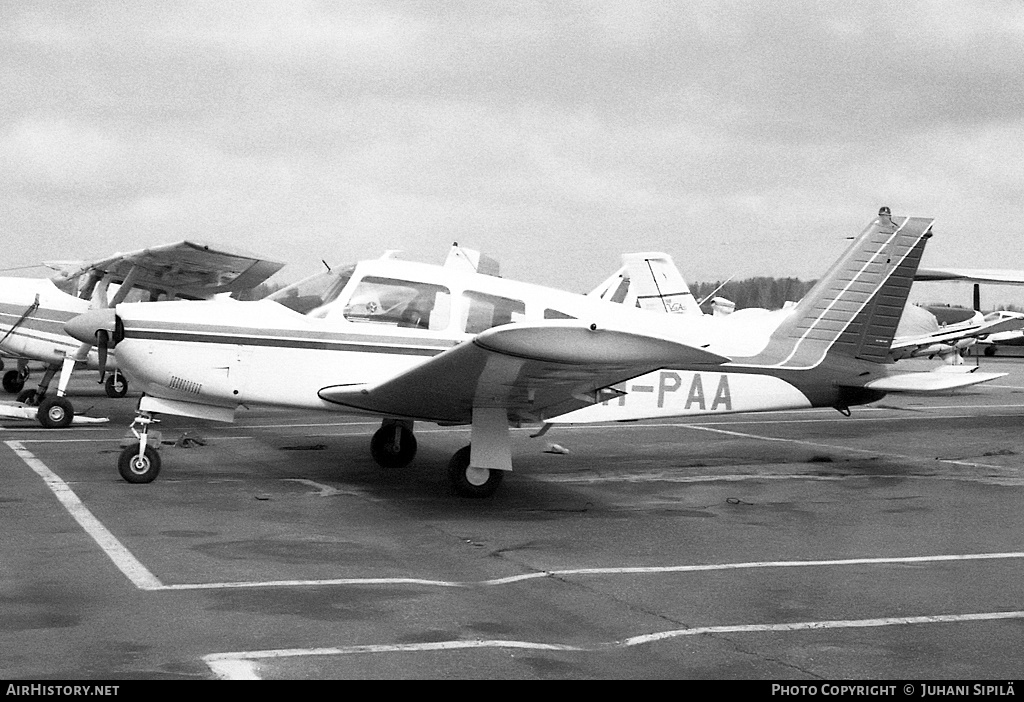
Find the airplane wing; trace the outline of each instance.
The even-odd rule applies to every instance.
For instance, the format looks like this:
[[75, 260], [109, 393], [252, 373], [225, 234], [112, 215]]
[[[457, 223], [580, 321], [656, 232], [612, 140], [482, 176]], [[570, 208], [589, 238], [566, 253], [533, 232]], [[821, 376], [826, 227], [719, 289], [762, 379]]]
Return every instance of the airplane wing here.
[[395, 377], [377, 384], [324, 387], [319, 394], [325, 401], [393, 416], [426, 418], [442, 424], [470, 423], [473, 407], [506, 407], [511, 420], [539, 421], [622, 394], [608, 386], [665, 366], [719, 365], [730, 359], [669, 339], [617, 329], [597, 329], [574, 320], [553, 320], [545, 322], [497, 326]]
[[229, 293], [250, 289], [261, 283], [282, 268], [284, 264], [263, 259], [252, 254], [219, 250], [207, 245], [186, 240], [127, 253], [118, 253], [104, 259], [83, 263], [76, 267], [65, 268], [55, 281], [72, 279], [87, 273], [111, 276], [111, 283], [122, 283], [128, 279], [134, 287], [146, 290], [173, 292], [183, 297], [205, 299], [221, 293]]
[[982, 324], [950, 330], [940, 329], [936, 331], [915, 336], [897, 337], [890, 346], [890, 356], [895, 359], [916, 355], [924, 355], [917, 352], [939, 345], [953, 347], [960, 341], [982, 339], [992, 334], [1024, 329], [1024, 315], [1002, 312], [988, 315]]
[[977, 371], [977, 367], [955, 366], [944, 366], [930, 372], [911, 372], [894, 374], [866, 383], [864, 387], [891, 393], [932, 393], [952, 390], [991, 381], [1007, 375], [1007, 373], [990, 373]]
[[915, 281], [946, 281], [955, 280], [984, 283], [1024, 284], [1024, 271], [1007, 269], [971, 269], [949, 268], [920, 268], [914, 276]]

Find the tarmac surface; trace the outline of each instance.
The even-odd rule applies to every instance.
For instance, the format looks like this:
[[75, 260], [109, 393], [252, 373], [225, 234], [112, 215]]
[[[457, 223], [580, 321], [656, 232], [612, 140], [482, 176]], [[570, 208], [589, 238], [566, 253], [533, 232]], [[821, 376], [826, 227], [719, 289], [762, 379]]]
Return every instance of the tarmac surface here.
[[932, 398], [891, 395], [846, 417], [831, 409], [554, 429], [537, 439], [526, 429], [513, 431], [514, 471], [489, 500], [455, 497], [445, 477], [448, 458], [468, 441], [468, 429], [416, 424], [420, 453], [409, 467], [386, 472], [369, 458], [369, 438], [380, 422], [367, 418], [259, 408], [240, 411], [234, 426], [164, 416], [161, 474], [153, 484], [133, 485], [120, 480], [115, 462], [138, 398], [108, 399], [84, 373], [72, 382], [75, 410], [111, 421], [48, 431], [29, 421], [0, 419], [0, 680], [263, 679], [543, 679], [1012, 680], [1024, 677], [1024, 432], [1024, 359], [980, 359], [981, 368], [1010, 374], [987, 385]]

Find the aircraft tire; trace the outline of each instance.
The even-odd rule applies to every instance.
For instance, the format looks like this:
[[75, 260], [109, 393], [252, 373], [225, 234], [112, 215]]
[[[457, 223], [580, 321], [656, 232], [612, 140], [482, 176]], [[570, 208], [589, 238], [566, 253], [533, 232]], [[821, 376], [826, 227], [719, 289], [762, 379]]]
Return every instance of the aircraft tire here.
[[104, 384], [105, 393], [110, 398], [120, 398], [125, 396], [128, 391], [128, 380], [118, 373], [117, 375], [108, 376]]
[[74, 416], [73, 406], [66, 398], [60, 397], [45, 398], [39, 405], [37, 413], [37, 417], [41, 425], [45, 428], [66, 428], [72, 423]]
[[[380, 466], [388, 469], [404, 467], [412, 461], [417, 451], [417, 441], [413, 433], [397, 424], [378, 429], [371, 438], [371, 454], [376, 463]], [[394, 432], [402, 432], [396, 450]]]
[[156, 479], [161, 467], [161, 461], [158, 451], [151, 446], [147, 446], [143, 456], [139, 457], [139, 444], [135, 443], [128, 446], [122, 450], [118, 462], [118, 469], [121, 476], [127, 482], [137, 484], [149, 483]]
[[475, 468], [470, 468], [470, 457], [471, 447], [467, 445], [455, 453], [449, 463], [448, 470], [451, 483], [456, 493], [461, 497], [474, 498], [484, 498], [492, 496], [501, 483], [504, 476], [504, 471]]
[[24, 376], [16, 370], [11, 370], [4, 373], [2, 380], [3, 389], [10, 393], [14, 394], [21, 392], [25, 383], [26, 377]]

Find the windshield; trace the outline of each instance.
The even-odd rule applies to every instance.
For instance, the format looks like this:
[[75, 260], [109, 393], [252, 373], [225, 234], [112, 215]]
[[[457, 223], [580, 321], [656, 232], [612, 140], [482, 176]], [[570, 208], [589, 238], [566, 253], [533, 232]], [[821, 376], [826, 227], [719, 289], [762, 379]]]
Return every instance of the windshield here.
[[290, 285], [268, 296], [264, 299], [276, 302], [288, 308], [305, 315], [336, 299], [352, 276], [355, 269], [355, 264], [338, 269], [313, 275]]

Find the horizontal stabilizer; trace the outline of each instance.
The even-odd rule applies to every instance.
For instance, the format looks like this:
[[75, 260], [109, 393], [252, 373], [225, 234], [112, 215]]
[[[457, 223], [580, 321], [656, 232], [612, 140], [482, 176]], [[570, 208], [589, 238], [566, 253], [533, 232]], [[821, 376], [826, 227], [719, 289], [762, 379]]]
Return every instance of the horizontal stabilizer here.
[[943, 367], [933, 372], [912, 372], [895, 374], [866, 383], [865, 387], [891, 393], [918, 393], [922, 394], [943, 392], [988, 382], [1006, 376], [1008, 373], [999, 373], [981, 372], [974, 369], [962, 371], [957, 367]]

